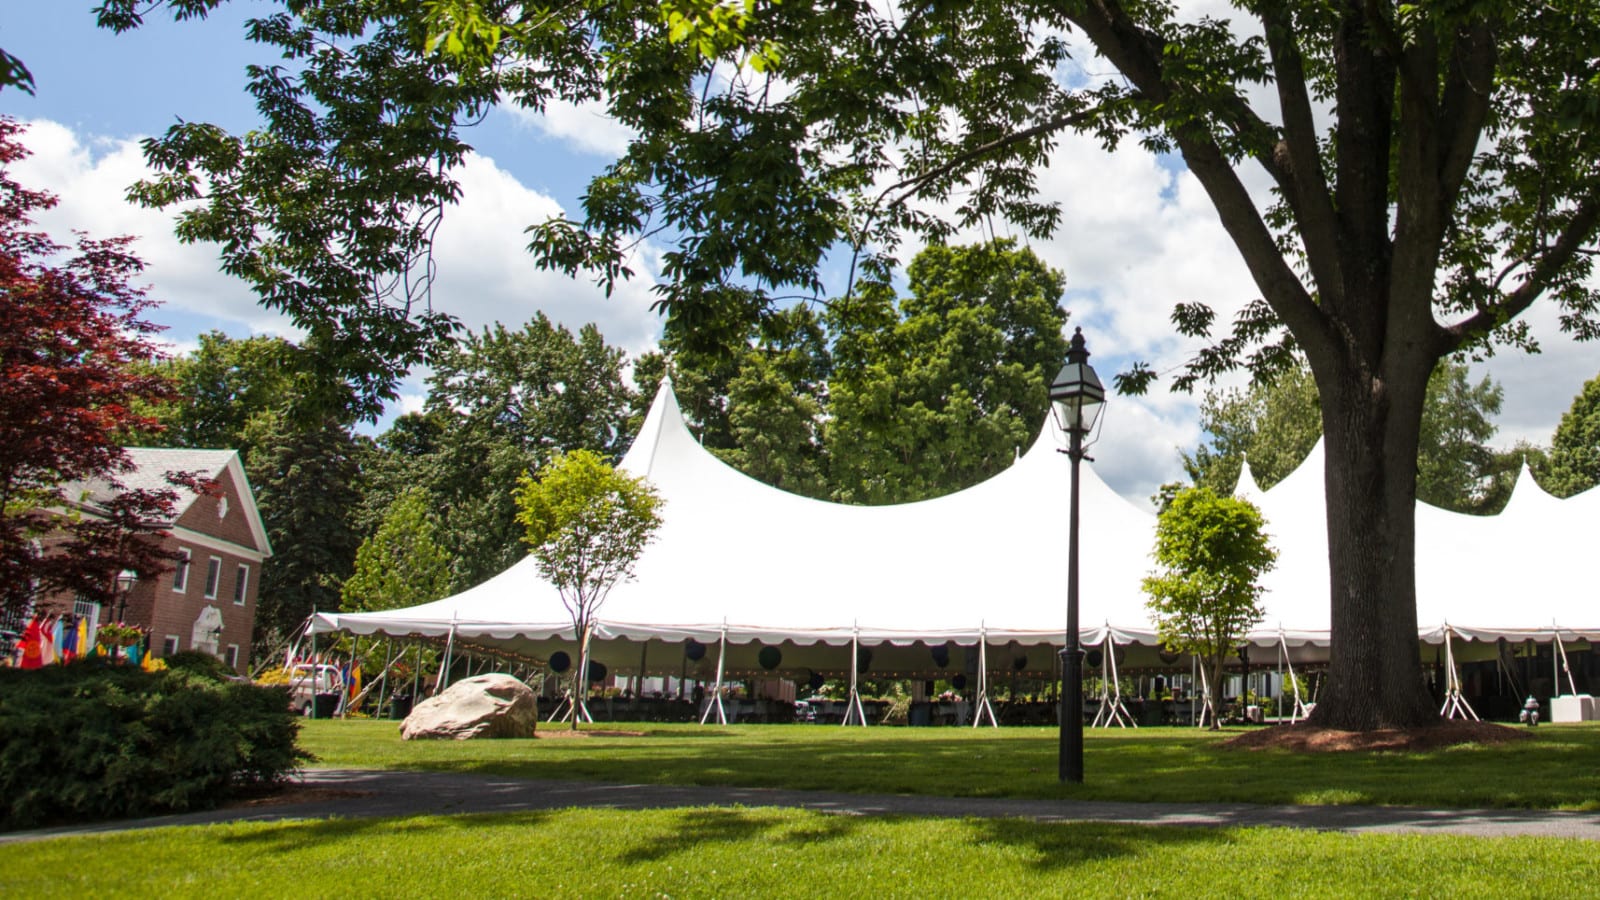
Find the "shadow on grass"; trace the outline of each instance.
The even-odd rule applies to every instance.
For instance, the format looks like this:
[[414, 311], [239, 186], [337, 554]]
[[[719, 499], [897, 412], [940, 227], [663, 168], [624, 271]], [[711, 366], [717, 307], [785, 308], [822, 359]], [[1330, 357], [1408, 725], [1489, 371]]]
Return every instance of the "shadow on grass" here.
[[[858, 853], [863, 844], [875, 845], [894, 832], [924, 820], [902, 816], [866, 817], [830, 814], [808, 814], [798, 819], [795, 814], [759, 809], [698, 809], [675, 812], [671, 834], [655, 834], [617, 852], [611, 860], [624, 866], [696, 858], [719, 847], [754, 845], [789, 848], [825, 859], [831, 853]], [[1145, 855], [1175, 847], [1224, 845], [1234, 840], [1233, 829], [1131, 826], [1124, 824], [1070, 823], [1042, 823], [1019, 819], [946, 820], [937, 833], [938, 840], [954, 839], [950, 850], [979, 847], [1016, 849], [1029, 867], [1044, 872], [1069, 869], [1089, 863]]]
[[269, 823], [264, 827], [221, 836], [219, 843], [255, 847], [270, 852], [283, 853], [302, 852], [308, 847], [376, 836], [389, 839], [398, 834], [413, 835], [488, 826], [536, 827], [545, 825], [557, 816], [557, 812], [540, 810], [512, 813], [453, 815], [423, 815], [411, 817], [368, 817], [291, 820]]

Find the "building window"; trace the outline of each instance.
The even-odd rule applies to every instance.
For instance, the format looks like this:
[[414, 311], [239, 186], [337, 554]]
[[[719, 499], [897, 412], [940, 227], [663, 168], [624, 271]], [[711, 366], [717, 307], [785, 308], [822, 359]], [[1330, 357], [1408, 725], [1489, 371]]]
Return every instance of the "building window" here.
[[231, 669], [237, 670], [238, 666], [239, 646], [235, 644], [231, 644], [227, 646], [224, 659], [227, 666]]
[[98, 624], [101, 608], [101, 604], [81, 598], [74, 599], [73, 610], [74, 616], [80, 619], [85, 619], [93, 624]]
[[208, 565], [204, 595], [206, 599], [216, 599], [219, 587], [222, 560], [217, 557], [210, 557]]
[[236, 605], [244, 605], [246, 601], [249, 572], [249, 566], [241, 564], [237, 568], [236, 582], [235, 583], [233, 601]]
[[162, 657], [167, 657], [177, 653], [179, 649], [179, 643], [180, 639], [178, 635], [169, 634], [164, 636], [161, 654]]
[[179, 548], [180, 557], [176, 562], [173, 576], [172, 591], [181, 593], [185, 591], [191, 558], [191, 551], [187, 548]]

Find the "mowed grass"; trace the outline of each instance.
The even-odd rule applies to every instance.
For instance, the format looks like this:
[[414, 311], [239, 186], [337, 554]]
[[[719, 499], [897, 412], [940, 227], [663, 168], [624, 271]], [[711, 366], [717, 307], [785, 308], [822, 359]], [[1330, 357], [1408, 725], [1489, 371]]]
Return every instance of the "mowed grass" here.
[[1026, 797], [1136, 801], [1402, 805], [1453, 808], [1600, 809], [1600, 725], [1540, 726], [1530, 740], [1494, 747], [1469, 745], [1425, 753], [1306, 754], [1225, 749], [1216, 734], [1181, 728], [1090, 730], [1086, 736], [1084, 785], [1064, 786], [1057, 781], [1057, 731], [1037, 728], [850, 728], [818, 725], [676, 726], [653, 724], [603, 726], [646, 732], [641, 736], [485, 741], [401, 741], [394, 721], [307, 721], [300, 744], [318, 757], [317, 766], [440, 770], [520, 777], [686, 785], [723, 785], [957, 796]]
[[1600, 883], [1600, 858], [1586, 842], [1541, 838], [1489, 839], [1426, 835], [1349, 835], [1269, 829], [1205, 829], [1038, 823], [1015, 820], [863, 818], [791, 810], [700, 808], [642, 812], [575, 810], [498, 815], [217, 825], [0, 846], [0, 895], [11, 897], [458, 897], [1010, 897], [1107, 895], [1164, 897], [1447, 896], [1509, 898], [1571, 896]]

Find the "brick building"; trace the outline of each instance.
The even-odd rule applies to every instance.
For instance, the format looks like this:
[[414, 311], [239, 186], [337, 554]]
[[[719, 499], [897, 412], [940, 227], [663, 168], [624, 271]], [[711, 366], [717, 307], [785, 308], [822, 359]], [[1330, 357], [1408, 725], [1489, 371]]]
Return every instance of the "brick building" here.
[[[215, 497], [180, 489], [172, 520], [164, 526], [164, 547], [181, 555], [174, 569], [154, 579], [136, 581], [111, 610], [81, 600], [71, 603], [72, 611], [103, 623], [118, 619], [151, 630], [151, 650], [160, 657], [182, 650], [201, 650], [217, 656], [238, 672], [247, 673], [262, 565], [272, 551], [249, 484], [236, 451], [153, 448], [127, 448], [136, 470], [117, 476], [126, 489], [170, 487], [165, 478], [171, 472], [188, 472], [214, 481], [219, 489]], [[103, 480], [70, 485], [67, 492], [85, 513], [92, 515], [98, 500], [106, 499], [113, 488]], [[48, 606], [66, 607], [66, 603], [44, 603]]]

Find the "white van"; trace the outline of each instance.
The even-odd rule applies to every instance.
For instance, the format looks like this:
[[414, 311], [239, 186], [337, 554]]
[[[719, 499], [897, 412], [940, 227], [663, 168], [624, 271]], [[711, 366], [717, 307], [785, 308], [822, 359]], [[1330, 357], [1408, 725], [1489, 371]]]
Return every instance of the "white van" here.
[[295, 664], [291, 669], [289, 687], [291, 708], [305, 716], [312, 716], [316, 694], [342, 695], [345, 687], [340, 668], [331, 664]]

